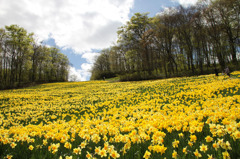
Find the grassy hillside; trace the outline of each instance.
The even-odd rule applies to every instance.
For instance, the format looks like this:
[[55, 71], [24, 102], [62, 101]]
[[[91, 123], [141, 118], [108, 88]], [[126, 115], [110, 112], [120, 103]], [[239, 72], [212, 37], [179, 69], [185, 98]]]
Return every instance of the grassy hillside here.
[[137, 82], [115, 82], [101, 81], [79, 82], [59, 83], [45, 84], [24, 89], [10, 90], [0, 91], [0, 159], [5, 158], [57, 158], [127, 158], [178, 158], [239, 158], [240, 156], [240, 77], [240, 71], [232, 73], [233, 77], [208, 75], [204, 76]]

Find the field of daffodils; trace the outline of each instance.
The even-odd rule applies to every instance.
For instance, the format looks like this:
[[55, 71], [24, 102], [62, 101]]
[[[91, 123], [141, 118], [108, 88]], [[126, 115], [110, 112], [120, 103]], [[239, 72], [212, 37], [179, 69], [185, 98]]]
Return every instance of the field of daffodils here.
[[0, 159], [10, 158], [21, 159], [79, 159], [102, 158], [109, 159], [113, 158], [130, 159], [159, 159], [163, 158], [170, 159], [180, 159], [184, 158], [189, 159], [217, 159], [240, 158], [240, 71], [236, 71], [231, 74], [231, 78], [221, 75], [217, 77], [212, 74], [210, 75], [159, 80], [135, 82], [117, 82], [113, 83], [106, 81], [73, 82], [45, 84], [40, 85], [23, 89], [8, 90], [0, 91]]

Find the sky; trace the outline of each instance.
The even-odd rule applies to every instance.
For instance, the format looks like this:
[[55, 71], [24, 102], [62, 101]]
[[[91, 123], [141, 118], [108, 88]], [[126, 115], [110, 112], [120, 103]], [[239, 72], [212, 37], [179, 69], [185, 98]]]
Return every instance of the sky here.
[[70, 62], [69, 76], [74, 75], [78, 81], [85, 81], [89, 80], [91, 75], [90, 71], [95, 59], [100, 53], [101, 49], [108, 48], [117, 42], [117, 32], [118, 28], [124, 25], [136, 13], [149, 13], [149, 17], [152, 17], [170, 7], [174, 7], [180, 4], [186, 6], [195, 4], [198, 0], [0, 0], [0, 28], [14, 24], [16, 24], [26, 29], [29, 33], [33, 32], [37, 41], [43, 41], [45, 45], [52, 46], [57, 46], [63, 54], [67, 56]]

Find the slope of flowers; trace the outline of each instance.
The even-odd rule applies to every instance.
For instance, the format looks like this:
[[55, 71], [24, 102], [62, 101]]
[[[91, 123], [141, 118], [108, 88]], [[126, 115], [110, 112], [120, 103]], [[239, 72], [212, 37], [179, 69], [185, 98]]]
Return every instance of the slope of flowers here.
[[[137, 82], [109, 83], [105, 81], [97, 81], [85, 82], [44, 84], [39, 86], [23, 89], [0, 91], [0, 159], [5, 158], [99, 158], [187, 158], [240, 158], [240, 79], [223, 76], [216, 77], [213, 75], [206, 76]], [[239, 77], [240, 71], [233, 73], [235, 77]]]

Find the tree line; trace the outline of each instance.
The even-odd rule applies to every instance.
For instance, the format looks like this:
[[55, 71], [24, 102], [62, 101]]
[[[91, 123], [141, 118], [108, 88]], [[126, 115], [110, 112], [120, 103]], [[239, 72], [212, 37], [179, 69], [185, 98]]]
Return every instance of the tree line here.
[[27, 84], [34, 83], [54, 82], [61, 81], [68, 81], [68, 73], [69, 61], [66, 55], [62, 54], [58, 48], [54, 47], [47, 47], [41, 43], [39, 44], [34, 38], [34, 33], [29, 33], [23, 28], [16, 25], [12, 25], [8, 26], [5, 26], [5, 28], [0, 28], [0, 89], [14, 88], [23, 86]]
[[184, 8], [181, 5], [175, 8], [169, 8], [163, 12], [153, 17], [148, 17], [148, 13], [137, 13], [123, 26], [118, 29], [118, 39], [117, 43], [110, 47], [101, 51], [101, 55], [97, 57], [93, 67], [91, 79], [93, 80], [111, 77], [120, 76], [121, 80], [138, 80], [154, 78], [161, 78], [179, 76], [186, 76], [210, 73], [215, 69], [222, 71], [227, 65], [233, 70], [239, 66], [239, 52], [240, 40], [239, 36], [240, 26], [240, 0], [217, 0], [213, 1], [201, 0], [196, 5]]

